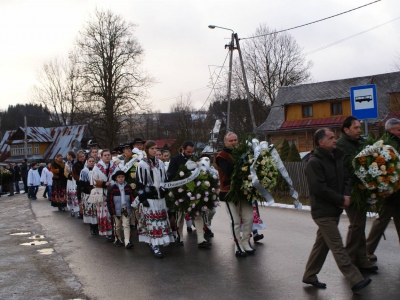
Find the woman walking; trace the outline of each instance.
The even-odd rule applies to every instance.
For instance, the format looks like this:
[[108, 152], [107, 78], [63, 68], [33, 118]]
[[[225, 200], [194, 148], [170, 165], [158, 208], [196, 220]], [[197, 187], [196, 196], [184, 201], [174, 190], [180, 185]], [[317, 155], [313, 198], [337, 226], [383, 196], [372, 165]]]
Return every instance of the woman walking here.
[[61, 154], [57, 154], [54, 161], [51, 165], [51, 170], [53, 174], [53, 182], [51, 200], [51, 205], [54, 207], [58, 207], [58, 211], [65, 211], [65, 207], [67, 206], [66, 199], [66, 195], [67, 179], [64, 174], [65, 167], [65, 163], [63, 162], [63, 158]]
[[83, 218], [83, 222], [90, 225], [90, 232], [93, 236], [98, 234], [97, 207], [96, 203], [89, 203], [88, 200], [90, 193], [93, 188], [92, 181], [92, 174], [93, 168], [95, 164], [95, 158], [90, 156], [89, 156], [86, 162], [86, 167], [81, 171], [79, 180], [79, 184], [82, 192], [82, 196]]
[[67, 156], [67, 160], [65, 170], [64, 168], [65, 177], [67, 177], [67, 206], [70, 211], [71, 211], [71, 217], [75, 217], [75, 212], [79, 212], [79, 207], [76, 186], [76, 182], [72, 175], [72, 169], [75, 162], [76, 156], [74, 152], [72, 151], [68, 151]]
[[75, 182], [76, 186], [76, 191], [78, 203], [78, 207], [77, 212], [78, 212], [77, 217], [79, 219], [83, 219], [83, 215], [82, 198], [82, 191], [81, 186], [79, 181], [81, 172], [83, 169], [85, 165], [85, 160], [86, 156], [84, 151], [80, 149], [77, 153], [77, 160], [72, 167], [72, 177]]
[[157, 147], [155, 142], [150, 140], [146, 142], [144, 147], [147, 156], [142, 159], [137, 167], [136, 178], [136, 187], [140, 203], [139, 212], [139, 223], [138, 228], [139, 242], [144, 242], [148, 244], [156, 258], [162, 258], [163, 256], [160, 250], [159, 246], [167, 246], [170, 242], [174, 242], [174, 238], [168, 217], [165, 199], [165, 191], [162, 185], [166, 179], [165, 167], [162, 161], [156, 158]]

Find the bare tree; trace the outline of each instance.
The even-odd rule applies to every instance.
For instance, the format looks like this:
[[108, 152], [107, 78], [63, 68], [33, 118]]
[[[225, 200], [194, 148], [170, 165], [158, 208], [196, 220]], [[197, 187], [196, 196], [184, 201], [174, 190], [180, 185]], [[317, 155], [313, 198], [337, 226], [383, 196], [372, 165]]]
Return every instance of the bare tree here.
[[68, 60], [63, 60], [56, 58], [44, 63], [43, 68], [38, 71], [37, 76], [38, 84], [33, 87], [33, 102], [41, 104], [48, 113], [55, 124], [60, 125], [75, 124], [77, 120], [77, 107], [80, 90], [80, 84], [76, 65], [72, 59]]
[[[309, 70], [312, 66], [312, 62], [306, 60], [299, 46], [293, 37], [287, 33], [276, 33], [264, 24], [261, 24], [253, 35], [259, 37], [246, 40], [241, 45], [243, 56], [250, 92], [254, 98], [263, 102], [267, 105], [273, 105], [279, 87], [297, 84], [309, 81], [311, 77]], [[234, 72], [236, 79], [233, 80], [233, 84], [236, 85], [235, 96], [244, 98], [242, 73], [237, 59], [234, 66]]]
[[119, 16], [110, 11], [100, 11], [96, 10], [93, 18], [88, 22], [77, 38], [76, 56], [81, 78], [84, 84], [82, 91], [83, 95], [81, 111], [90, 116], [89, 120], [93, 132], [101, 145], [112, 148], [118, 141], [118, 132], [126, 130], [130, 125], [130, 115], [145, 107], [146, 89], [152, 83], [152, 79], [142, 70], [143, 49], [133, 34], [134, 25], [126, 22]]

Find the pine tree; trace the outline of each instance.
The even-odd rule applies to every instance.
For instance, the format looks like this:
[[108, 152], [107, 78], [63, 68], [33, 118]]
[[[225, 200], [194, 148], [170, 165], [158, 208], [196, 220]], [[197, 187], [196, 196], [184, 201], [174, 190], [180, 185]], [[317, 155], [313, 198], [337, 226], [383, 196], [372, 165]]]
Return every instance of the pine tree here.
[[286, 159], [286, 161], [295, 162], [300, 162], [302, 161], [300, 155], [296, 146], [293, 142], [292, 144], [289, 151], [288, 155]]
[[286, 161], [290, 151], [290, 147], [288, 142], [285, 138], [279, 150], [279, 153], [282, 161]]

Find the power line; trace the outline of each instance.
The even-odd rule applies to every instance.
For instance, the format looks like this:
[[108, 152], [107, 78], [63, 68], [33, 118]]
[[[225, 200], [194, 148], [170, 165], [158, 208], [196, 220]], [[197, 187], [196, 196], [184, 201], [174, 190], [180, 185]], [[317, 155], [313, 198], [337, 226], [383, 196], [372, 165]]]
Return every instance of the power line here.
[[199, 110], [200, 112], [201, 110], [207, 102], [210, 96], [213, 91], [215, 86], [218, 81], [219, 77], [221, 74], [224, 67], [229, 54], [229, 51], [228, 51], [223, 64], [220, 71], [214, 84], [209, 94], [204, 103]]
[[382, 24], [376, 26], [366, 30], [350, 36], [334, 42], [330, 44], [326, 45], [311, 51], [304, 54], [305, 55], [313, 54], [314, 53], [325, 49], [340, 43], [352, 38], [363, 34], [368, 32], [385, 25], [397, 20], [400, 19], [400, 17], [398, 17]]
[[239, 39], [242, 40], [256, 38], [271, 35], [287, 31], [303, 27], [320, 22], [339, 16], [345, 14], [359, 9], [373, 4], [381, 1], [382, 0], [377, 0], [372, 2], [355, 8], [338, 14], [332, 15], [332, 16], [321, 19], [311, 22], [293, 27], [286, 29], [277, 31], [270, 33], [244, 38]]

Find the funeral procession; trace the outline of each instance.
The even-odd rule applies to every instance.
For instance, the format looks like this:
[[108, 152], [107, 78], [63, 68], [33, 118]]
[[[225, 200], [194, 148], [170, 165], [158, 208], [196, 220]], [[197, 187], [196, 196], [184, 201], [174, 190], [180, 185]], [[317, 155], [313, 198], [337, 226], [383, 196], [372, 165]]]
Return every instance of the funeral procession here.
[[394, 38], [400, 29], [400, 2], [389, 0], [279, 2], [267, 1], [172, 2], [107, 0], [57, 1], [41, 0], [0, 3], [0, 20], [8, 28], [0, 72], [4, 84], [0, 90], [0, 299], [208, 299], [246, 300], [305, 299], [400, 299], [400, 213], [400, 53], [400, 40]]

